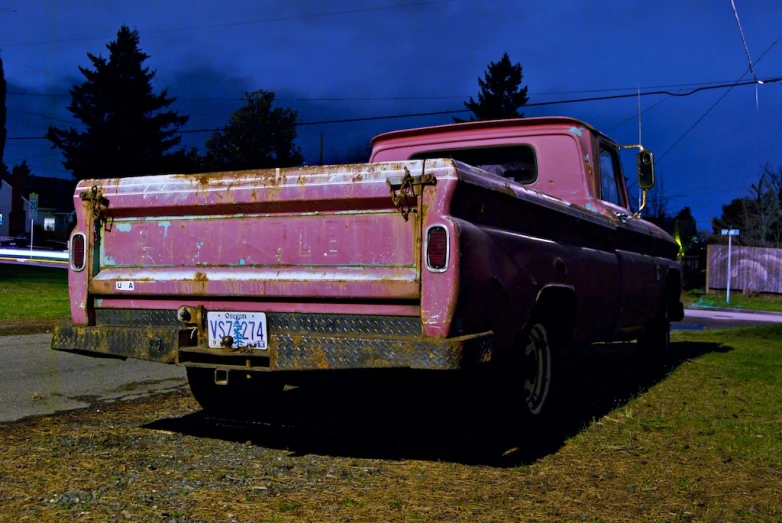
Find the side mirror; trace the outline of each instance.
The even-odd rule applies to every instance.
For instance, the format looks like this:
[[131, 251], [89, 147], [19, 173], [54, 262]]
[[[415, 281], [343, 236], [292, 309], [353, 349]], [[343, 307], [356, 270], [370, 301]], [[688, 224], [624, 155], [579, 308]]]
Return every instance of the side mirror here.
[[638, 153], [637, 158], [638, 184], [639, 188], [643, 190], [648, 190], [652, 188], [655, 183], [654, 164], [653, 153], [647, 150], [643, 150]]

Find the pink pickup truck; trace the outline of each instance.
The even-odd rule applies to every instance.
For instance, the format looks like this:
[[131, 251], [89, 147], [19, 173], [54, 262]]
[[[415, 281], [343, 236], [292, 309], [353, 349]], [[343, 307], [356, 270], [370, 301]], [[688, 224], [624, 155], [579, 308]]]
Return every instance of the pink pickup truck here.
[[[69, 283], [73, 325], [56, 330], [53, 349], [185, 365], [192, 392], [204, 408], [218, 410], [246, 402], [249, 394], [270, 394], [331, 369], [413, 368], [446, 370], [496, 368], [513, 386], [525, 416], [543, 417], [558, 379], [557, 357], [567, 345], [638, 339], [638, 348], [662, 360], [669, 350], [669, 323], [683, 317], [678, 246], [667, 233], [631, 213], [619, 156], [620, 146], [590, 126], [572, 118], [554, 117], [466, 123], [391, 132], [374, 138], [371, 163], [266, 170], [88, 180], [79, 184], [74, 195], [79, 223], [71, 235]], [[644, 191], [654, 185], [653, 155], [637, 145], [639, 185]]]

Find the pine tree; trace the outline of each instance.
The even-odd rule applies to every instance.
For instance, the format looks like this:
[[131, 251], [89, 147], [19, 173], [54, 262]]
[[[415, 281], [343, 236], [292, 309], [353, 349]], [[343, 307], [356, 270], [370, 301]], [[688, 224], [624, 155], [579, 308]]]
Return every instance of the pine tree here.
[[470, 116], [470, 121], [481, 120], [493, 120], [519, 118], [525, 115], [517, 110], [528, 102], [527, 87], [520, 88], [523, 77], [522, 66], [518, 63], [512, 64], [507, 51], [498, 62], [490, 62], [487, 69], [484, 73], [484, 79], [478, 78], [480, 90], [477, 102], [471, 96], [469, 101], [463, 104], [474, 114]]
[[142, 64], [150, 57], [139, 49], [139, 33], [123, 25], [117, 34], [117, 39], [106, 46], [109, 51], [108, 59], [88, 53], [93, 68], [78, 67], [86, 81], [70, 89], [72, 100], [67, 109], [86, 126], [84, 130], [49, 128], [47, 136], [55, 148], [61, 149], [65, 158], [63, 164], [78, 179], [141, 175], [160, 172], [172, 163], [166, 157], [165, 153], [180, 142], [181, 137], [176, 136], [178, 129], [187, 122], [188, 116], [179, 116], [176, 111], [166, 110], [176, 99], [167, 95], [167, 89], [154, 95], [151, 83], [156, 73]]
[[3, 173], [7, 173], [7, 168], [4, 163], [4, 151], [7, 135], [6, 123], [7, 123], [6, 95], [6, 90], [7, 86], [4, 75], [4, 69], [2, 60], [0, 57], [0, 169]]
[[231, 121], [213, 134], [206, 143], [205, 165], [208, 170], [238, 170], [296, 166], [304, 162], [299, 147], [294, 144], [298, 112], [289, 108], [272, 107], [275, 97], [273, 92], [258, 90], [244, 95], [245, 104], [232, 114]]

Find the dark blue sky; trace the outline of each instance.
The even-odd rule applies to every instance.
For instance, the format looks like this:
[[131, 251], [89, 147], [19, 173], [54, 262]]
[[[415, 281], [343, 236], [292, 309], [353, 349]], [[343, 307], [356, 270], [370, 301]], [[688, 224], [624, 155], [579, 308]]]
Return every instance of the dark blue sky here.
[[[359, 117], [463, 109], [462, 101], [477, 94], [477, 77], [506, 50], [514, 62], [521, 62], [532, 102], [621, 94], [664, 84], [670, 91], [687, 90], [680, 84], [734, 83], [749, 66], [729, 0], [556, 1], [296, 0], [169, 0], [165, 1], [5, 0], [0, 6], [17, 12], [0, 12], [0, 45], [8, 88], [8, 137], [41, 136], [49, 124], [67, 125], [29, 112], [69, 121], [67, 88], [82, 80], [76, 66], [88, 66], [87, 52], [108, 55], [104, 46], [124, 23], [141, 32], [141, 48], [151, 56], [148, 65], [158, 73], [154, 84], [179, 98], [174, 107], [191, 118], [185, 129], [213, 128], [226, 123], [243, 92], [262, 88], [276, 92], [280, 103], [297, 109], [303, 122]], [[643, 115], [643, 143], [657, 154], [659, 173], [673, 213], [689, 204], [703, 229], [730, 199], [744, 195], [749, 184], [757, 180], [760, 163], [782, 163], [782, 83], [759, 85], [757, 111], [754, 86], [736, 87], [702, 122], [663, 158], [662, 154], [726, 91], [713, 89], [687, 97], [669, 98]], [[324, 133], [326, 159], [355, 148], [382, 131], [450, 122], [449, 115], [368, 122], [300, 127], [298, 140], [308, 161], [317, 161], [319, 133]], [[636, 98], [527, 108], [526, 116], [564, 115], [582, 118], [622, 143], [637, 143], [637, 119], [618, 125], [638, 112]], [[735, 0], [750, 52], [754, 61], [782, 34], [782, 2], [769, 0]], [[26, 158], [37, 175], [68, 176], [46, 141], [9, 140], [4, 153], [9, 166]], [[755, 67], [759, 78], [782, 76], [782, 45], [779, 41]], [[201, 147], [209, 134], [187, 134], [183, 144]], [[649, 108], [666, 96], [644, 96], [641, 109]], [[624, 165], [633, 177], [634, 152], [627, 152]]]

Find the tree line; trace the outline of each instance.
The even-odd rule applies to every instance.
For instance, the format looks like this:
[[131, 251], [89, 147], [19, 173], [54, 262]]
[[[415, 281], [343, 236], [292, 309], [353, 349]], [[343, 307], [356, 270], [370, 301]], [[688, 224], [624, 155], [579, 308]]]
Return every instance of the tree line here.
[[769, 164], [761, 166], [756, 183], [751, 184], [746, 195], [734, 199], [729, 203], [722, 206], [722, 212], [721, 216], [712, 220], [713, 243], [728, 243], [720, 234], [722, 229], [734, 228], [740, 230], [740, 235], [733, 238], [734, 244], [758, 247], [782, 248], [782, 167], [774, 168]]
[[[157, 72], [144, 65], [150, 56], [141, 50], [138, 31], [123, 25], [117, 33], [117, 38], [106, 45], [108, 57], [87, 53], [91, 67], [78, 67], [85, 81], [70, 88], [71, 102], [66, 108], [85, 128], [49, 126], [46, 136], [52, 146], [62, 152], [64, 166], [77, 180], [112, 177], [120, 177], [169, 172], [185, 173], [299, 166], [304, 162], [300, 147], [296, 146], [298, 111], [275, 105], [275, 93], [261, 89], [244, 94], [242, 106], [232, 114], [229, 121], [211, 134], [204, 144], [203, 153], [181, 146], [181, 129], [189, 120], [171, 107], [177, 98], [169, 96], [167, 88], [156, 94], [151, 84]], [[507, 53], [496, 63], [491, 63], [485, 79], [479, 80], [481, 91], [476, 102], [472, 98], [464, 105], [474, 113], [470, 120], [521, 117], [517, 109], [527, 101], [527, 87], [521, 88], [522, 73], [520, 64], [512, 64]], [[0, 63], [0, 162], [2, 169], [2, 152], [5, 142], [5, 84]]]

